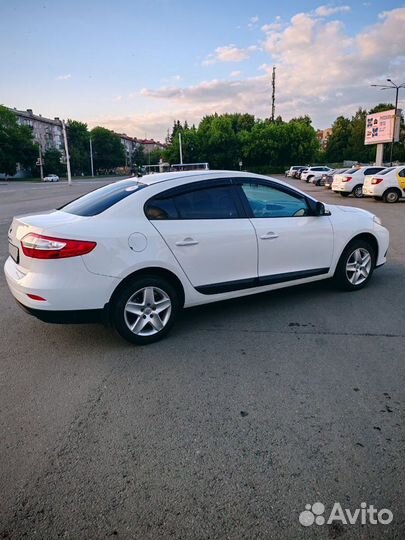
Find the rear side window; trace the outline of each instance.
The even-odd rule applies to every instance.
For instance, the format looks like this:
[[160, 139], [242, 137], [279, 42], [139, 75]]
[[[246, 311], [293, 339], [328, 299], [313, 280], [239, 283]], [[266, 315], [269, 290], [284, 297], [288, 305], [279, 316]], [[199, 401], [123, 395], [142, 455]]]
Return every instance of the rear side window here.
[[217, 187], [198, 190], [182, 194], [175, 197], [175, 203], [181, 219], [229, 219], [238, 217], [238, 212], [230, 188], [226, 187]]
[[59, 208], [59, 210], [80, 216], [93, 216], [101, 213], [125, 198], [135, 193], [146, 186], [146, 185], [133, 180], [125, 180], [119, 182], [107, 185], [93, 191]]
[[178, 213], [176, 207], [172, 198], [162, 198], [156, 197], [147, 202], [145, 206], [145, 213], [146, 217], [150, 220], [160, 220], [177, 219], [179, 218]]
[[148, 219], [153, 220], [166, 219], [181, 219], [185, 220], [204, 219], [231, 219], [239, 217], [238, 210], [230, 187], [224, 186], [197, 189], [169, 197], [156, 197], [148, 201], [145, 207], [145, 213]]

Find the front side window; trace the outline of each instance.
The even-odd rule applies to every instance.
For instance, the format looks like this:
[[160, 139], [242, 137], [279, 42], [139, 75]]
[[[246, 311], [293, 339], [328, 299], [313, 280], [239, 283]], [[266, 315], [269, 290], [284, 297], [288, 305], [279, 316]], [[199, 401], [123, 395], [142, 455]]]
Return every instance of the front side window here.
[[404, 169], [400, 170], [398, 174], [399, 176], [400, 177], [404, 178], [405, 176], [405, 168], [402, 168]]
[[213, 187], [196, 189], [175, 195], [166, 197], [164, 195], [155, 197], [145, 204], [145, 213], [148, 219], [152, 220], [165, 219], [181, 219], [185, 220], [204, 219], [230, 219], [239, 217], [238, 209], [231, 191], [233, 188], [226, 186]]
[[308, 206], [304, 197], [298, 194], [294, 195], [270, 186], [253, 183], [243, 183], [242, 189], [249, 203], [254, 217], [259, 218], [297, 217], [308, 216]]

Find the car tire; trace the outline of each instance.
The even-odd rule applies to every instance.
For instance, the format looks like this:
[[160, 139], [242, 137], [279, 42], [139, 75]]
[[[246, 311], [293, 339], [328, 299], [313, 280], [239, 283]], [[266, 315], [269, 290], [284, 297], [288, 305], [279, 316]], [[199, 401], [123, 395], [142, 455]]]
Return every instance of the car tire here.
[[144, 345], [158, 341], [166, 336], [172, 327], [181, 308], [180, 295], [172, 284], [159, 276], [151, 275], [131, 279], [123, 285], [114, 296], [111, 307], [111, 322], [121, 337], [134, 344]]
[[385, 191], [383, 195], [383, 202], [391, 204], [396, 203], [400, 200], [400, 195], [398, 191], [394, 188]]
[[314, 176], [309, 176], [308, 178], [307, 176], [306, 183], [310, 183], [310, 181], [313, 177]]
[[353, 291], [361, 289], [367, 285], [374, 271], [376, 262], [376, 255], [373, 246], [367, 240], [359, 239], [355, 239], [347, 245], [342, 254], [337, 265], [333, 279], [334, 283], [340, 290]]
[[350, 194], [351, 193], [345, 192], [340, 192], [340, 195], [343, 197], [348, 197]]
[[352, 193], [355, 198], [362, 198], [363, 196], [363, 189], [362, 185], [358, 185], [354, 187]]

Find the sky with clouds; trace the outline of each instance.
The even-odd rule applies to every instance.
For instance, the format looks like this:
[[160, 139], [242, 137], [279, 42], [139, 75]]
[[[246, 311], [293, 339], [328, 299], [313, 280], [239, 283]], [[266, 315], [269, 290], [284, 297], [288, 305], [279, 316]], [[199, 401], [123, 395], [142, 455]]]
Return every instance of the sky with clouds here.
[[[343, 1], [328, 3], [298, 0], [279, 2], [271, 0], [252, 0], [245, 2], [230, 0], [195, 2], [183, 0], [0, 0], [0, 103], [20, 109], [31, 108], [45, 116], [71, 118], [87, 122], [90, 127], [101, 125], [133, 136], [163, 138], [175, 119], [197, 123], [203, 115], [215, 112], [248, 112], [263, 118], [271, 114], [271, 70], [276, 65], [276, 114], [288, 119], [294, 116], [308, 114], [317, 128], [328, 127], [338, 114], [350, 116], [359, 106], [370, 107], [379, 102], [392, 100], [393, 94], [370, 87], [370, 83], [381, 83], [388, 77], [398, 82], [405, 81], [405, 6], [400, 0]], [[405, 91], [399, 104], [405, 109]]]

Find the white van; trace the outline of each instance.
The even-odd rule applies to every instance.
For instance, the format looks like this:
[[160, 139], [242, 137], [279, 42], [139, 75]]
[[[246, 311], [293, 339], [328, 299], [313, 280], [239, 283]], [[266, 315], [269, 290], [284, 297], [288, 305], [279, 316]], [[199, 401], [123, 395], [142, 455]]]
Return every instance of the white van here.
[[377, 174], [367, 177], [364, 182], [363, 191], [364, 196], [373, 197], [378, 200], [382, 200], [387, 203], [395, 203], [399, 201], [399, 199], [405, 197], [405, 165], [387, 168]]

